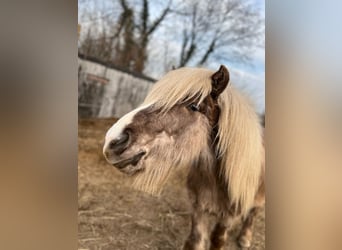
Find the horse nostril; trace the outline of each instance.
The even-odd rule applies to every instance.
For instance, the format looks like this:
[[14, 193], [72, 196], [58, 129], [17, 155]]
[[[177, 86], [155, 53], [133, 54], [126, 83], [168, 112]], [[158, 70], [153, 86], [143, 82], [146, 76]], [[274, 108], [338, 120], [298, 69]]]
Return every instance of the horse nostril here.
[[117, 154], [121, 154], [127, 147], [128, 146], [129, 138], [130, 138], [128, 133], [127, 132], [123, 132], [117, 139], [115, 139], [109, 143], [109, 148], [114, 151], [113, 152]]

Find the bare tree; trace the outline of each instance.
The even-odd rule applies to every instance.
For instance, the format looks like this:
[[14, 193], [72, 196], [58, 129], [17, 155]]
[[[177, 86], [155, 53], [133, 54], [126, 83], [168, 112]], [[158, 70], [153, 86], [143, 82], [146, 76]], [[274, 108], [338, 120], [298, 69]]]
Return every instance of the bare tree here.
[[[106, 20], [107, 24], [106, 26], [111, 28], [111, 35], [107, 35], [107, 32], [102, 32], [96, 36], [89, 34], [83, 42], [80, 49], [82, 52], [85, 51], [93, 56], [115, 63], [116, 65], [131, 69], [137, 72], [143, 72], [148, 55], [147, 54], [147, 48], [153, 34], [163, 22], [170, 11], [171, 0], [168, 1], [166, 5], [155, 18], [151, 21], [149, 0], [140, 0], [140, 5], [137, 1], [121, 0], [117, 0], [121, 10], [120, 16], [102, 15], [102, 20]], [[90, 45], [94, 47], [94, 49], [89, 49]]]
[[[83, 53], [131, 70], [162, 75], [166, 71], [170, 70], [172, 65], [177, 67], [202, 65], [217, 61], [234, 61], [242, 63], [249, 62], [257, 48], [264, 46], [264, 20], [256, 6], [244, 0], [199, 0], [175, 1], [171, 6], [171, 0], [166, 1], [158, 0], [153, 1], [143, 0], [108, 0], [100, 3], [96, 1], [88, 10], [84, 19], [93, 25], [82, 25], [82, 30], [85, 26], [87, 31], [83, 30], [83, 36], [80, 43], [80, 51]], [[82, 9], [91, 5], [87, 4]], [[87, 3], [94, 0], [86, 0]]]
[[185, 24], [182, 33], [182, 44], [179, 62], [179, 68], [190, 63], [197, 65], [203, 65], [211, 58], [216, 60], [225, 59], [233, 60], [241, 62], [247, 62], [250, 58], [251, 53], [259, 46], [263, 45], [264, 30], [263, 19], [253, 5], [249, 4], [242, 0], [213, 0], [211, 1], [201, 0], [186, 2], [185, 6], [181, 6], [181, 10], [171, 10], [183, 19]]

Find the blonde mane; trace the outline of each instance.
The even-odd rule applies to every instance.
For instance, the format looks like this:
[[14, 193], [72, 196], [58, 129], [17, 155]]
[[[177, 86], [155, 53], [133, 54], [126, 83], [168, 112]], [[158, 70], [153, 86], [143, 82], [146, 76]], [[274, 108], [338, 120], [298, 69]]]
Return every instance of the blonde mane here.
[[[229, 84], [225, 91], [219, 96], [218, 103], [221, 110], [218, 126], [218, 137], [217, 156], [221, 161], [220, 172], [228, 186], [228, 191], [230, 202], [238, 205], [244, 215], [252, 206], [260, 184], [260, 179], [264, 165], [264, 151], [261, 128], [257, 115], [247, 99]], [[151, 104], [156, 108], [166, 112], [179, 103], [184, 102], [196, 96], [200, 103], [211, 93], [212, 87], [212, 82], [211, 77], [214, 72], [210, 70], [197, 68], [181, 68], [169, 72], [160, 80], [155, 85], [146, 98], [143, 104]]]
[[149, 104], [153, 104], [155, 108], [161, 108], [164, 112], [170, 109], [177, 104], [181, 102], [185, 102], [195, 97], [199, 97], [199, 103], [203, 101], [211, 92], [211, 80], [210, 76], [215, 72], [205, 69], [193, 68], [188, 68], [184, 67], [176, 70], [170, 71], [155, 84], [151, 91], [147, 96], [144, 101], [143, 105]]

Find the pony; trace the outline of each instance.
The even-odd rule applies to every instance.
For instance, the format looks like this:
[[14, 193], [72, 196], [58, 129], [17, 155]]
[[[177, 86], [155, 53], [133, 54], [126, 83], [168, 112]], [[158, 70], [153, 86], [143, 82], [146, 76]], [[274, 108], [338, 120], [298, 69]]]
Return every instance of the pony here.
[[[263, 137], [263, 130], [258, 117], [248, 99], [233, 87], [229, 82], [229, 72], [225, 66], [221, 65], [217, 72], [201, 68], [180, 68], [169, 72], [155, 84], [141, 106], [125, 115], [114, 124], [106, 133], [103, 153], [107, 161], [122, 172], [133, 177], [132, 186], [149, 193], [158, 195], [171, 173], [180, 168], [187, 168], [187, 187], [193, 210], [191, 218], [191, 231], [183, 246], [183, 250], [223, 249], [228, 236], [233, 226], [242, 221], [242, 228], [238, 238], [238, 244], [245, 248], [251, 247], [253, 222], [258, 212], [264, 204], [265, 198], [264, 182], [265, 178], [265, 157]], [[210, 217], [216, 219], [215, 226], [210, 226]]]

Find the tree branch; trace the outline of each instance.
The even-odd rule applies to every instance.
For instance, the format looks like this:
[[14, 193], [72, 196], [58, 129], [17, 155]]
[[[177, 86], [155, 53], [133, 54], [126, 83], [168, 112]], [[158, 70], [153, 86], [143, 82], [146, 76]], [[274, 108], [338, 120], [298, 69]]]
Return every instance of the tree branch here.
[[141, 15], [142, 27], [142, 34], [146, 34], [147, 32], [147, 26], [149, 14], [149, 7], [148, 2], [147, 0], [143, 0], [143, 7]]
[[200, 61], [199, 61], [198, 65], [203, 65], [208, 59], [211, 53], [213, 53], [215, 48], [216, 41], [216, 37], [214, 37], [211, 42], [208, 48]]
[[170, 7], [172, 0], [170, 0], [167, 6], [161, 14], [152, 24], [149, 28], [147, 32], [147, 35], [149, 35], [155, 31], [155, 30], [160, 24], [164, 19], [169, 12], [170, 11]]

